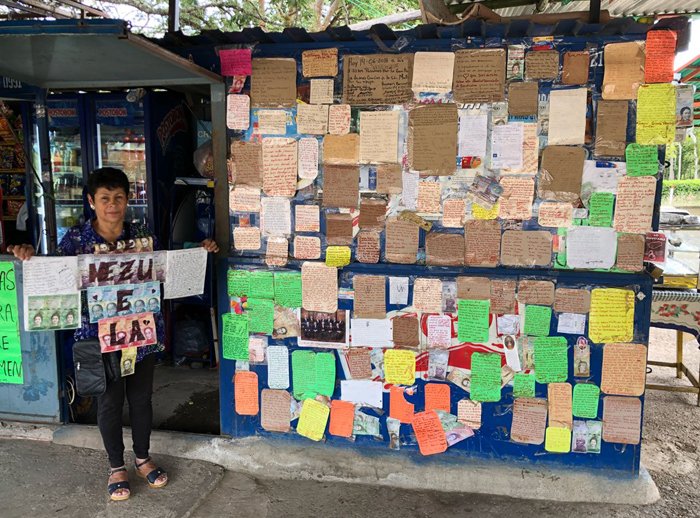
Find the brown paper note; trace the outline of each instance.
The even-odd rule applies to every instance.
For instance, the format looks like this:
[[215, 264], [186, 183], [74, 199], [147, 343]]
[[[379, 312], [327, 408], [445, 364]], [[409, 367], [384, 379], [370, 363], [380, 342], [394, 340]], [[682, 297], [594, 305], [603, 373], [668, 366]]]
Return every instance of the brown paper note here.
[[495, 267], [498, 265], [501, 248], [501, 232], [500, 223], [495, 220], [468, 220], [465, 225], [465, 262], [466, 266]]
[[625, 177], [619, 180], [616, 200], [613, 226], [616, 231], [643, 234], [651, 230], [657, 181], [654, 176], [644, 176], [640, 177]]
[[229, 207], [232, 212], [260, 212], [261, 208], [261, 196], [259, 188], [243, 186], [237, 186], [229, 190]]
[[261, 393], [261, 425], [266, 431], [285, 432], [290, 432], [290, 427], [291, 414], [290, 412], [291, 396], [289, 392], [284, 390], [263, 389]]
[[405, 316], [401, 317], [397, 317], [392, 320], [393, 326], [393, 342], [396, 347], [402, 347], [415, 348], [419, 346], [419, 323], [418, 318], [411, 316]]
[[295, 232], [319, 232], [320, 228], [320, 211], [318, 205], [295, 205]]
[[490, 307], [490, 312], [493, 314], [511, 314], [515, 313], [516, 301], [516, 280], [491, 279]]
[[359, 228], [364, 229], [383, 229], [386, 217], [386, 212], [387, 204], [385, 200], [381, 199], [362, 199], [360, 203]]
[[508, 113], [512, 116], [523, 116], [536, 115], [538, 112], [538, 83], [535, 81], [527, 81], [525, 82], [513, 82], [509, 84], [508, 93]]
[[301, 236], [299, 235], [294, 237], [294, 255], [295, 259], [303, 259], [312, 260], [319, 259], [321, 255], [321, 247], [320, 238], [313, 236]]
[[323, 197], [322, 201], [323, 207], [346, 208], [357, 208], [359, 197], [359, 184], [360, 176], [359, 167], [355, 166], [325, 165], [323, 172]]
[[385, 244], [385, 255], [388, 262], [404, 264], [415, 264], [418, 250], [419, 238], [419, 228], [416, 224], [394, 218], [389, 218], [386, 223]]
[[353, 241], [353, 237], [352, 216], [349, 214], [326, 214], [325, 221], [326, 235], [327, 243], [330, 245], [351, 245]]
[[350, 373], [351, 379], [370, 379], [372, 376], [370, 349], [362, 347], [353, 347], [343, 352], [347, 362]]
[[443, 208], [442, 223], [443, 227], [452, 228], [463, 228], [466, 208], [466, 201], [463, 199], [448, 199], [443, 202]]
[[417, 204], [416, 205], [417, 211], [421, 213], [436, 214], [441, 212], [440, 208], [441, 196], [441, 183], [437, 181], [419, 181], [418, 188]]
[[572, 387], [570, 383], [550, 383], [548, 386], [548, 401], [549, 423], [549, 427], [558, 427], [567, 428], [571, 431], [573, 425], [572, 402]]
[[513, 408], [513, 414], [510, 437], [512, 441], [519, 443], [528, 444], [539, 445], [544, 442], [547, 422], [547, 401], [543, 399], [527, 398], [515, 398]]
[[318, 104], [297, 104], [297, 134], [324, 135], [327, 133], [328, 125], [328, 113], [329, 109], [328, 105]]
[[602, 437], [605, 442], [636, 445], [640, 443], [641, 428], [641, 402], [638, 398], [634, 398], [615, 396], [606, 396], [603, 400], [604, 411], [603, 412], [603, 432]]
[[459, 276], [457, 279], [457, 295], [458, 299], [480, 300], [489, 300], [491, 297], [491, 280], [487, 277], [477, 277]]
[[234, 141], [231, 146], [231, 154], [233, 165], [234, 185], [244, 185], [262, 188], [262, 178], [261, 174], [262, 168], [262, 144], [257, 142], [250, 142]]
[[442, 309], [442, 282], [440, 279], [428, 278], [418, 278], [414, 281], [413, 292], [413, 307], [418, 311], [427, 312], [440, 313]]
[[343, 87], [344, 103], [354, 105], [402, 104], [412, 99], [413, 94], [411, 89], [413, 54], [372, 54], [368, 55], [344, 55]]
[[332, 77], [337, 75], [338, 71], [338, 49], [334, 47], [330, 48], [302, 51], [302, 72], [304, 77]]
[[337, 268], [327, 266], [323, 263], [309, 262], [302, 263], [301, 271], [302, 275], [302, 308], [308, 311], [315, 311], [329, 313], [335, 313], [337, 310], [338, 294], [338, 275]]
[[408, 162], [411, 169], [424, 172], [430, 172], [436, 175], [448, 175], [453, 173], [456, 168], [458, 122], [458, 112], [456, 104], [432, 104], [430, 105], [420, 105], [409, 111], [408, 146]]
[[619, 234], [617, 240], [617, 250], [616, 267], [626, 271], [637, 272], [643, 270], [643, 262], [645, 243], [645, 236], [641, 234]]
[[610, 101], [600, 100], [597, 104], [596, 133], [595, 136], [595, 156], [625, 157], [628, 106], [628, 101]]
[[590, 58], [588, 50], [583, 51], [569, 52], [564, 52], [563, 59], [562, 83], [572, 85], [583, 85], [588, 82], [589, 70], [589, 60]]
[[429, 232], [426, 237], [426, 264], [440, 266], [462, 266], [464, 263], [464, 258], [465, 240], [463, 234]]
[[585, 314], [590, 311], [590, 291], [583, 289], [557, 288], [555, 291], [554, 310], [557, 312], [568, 313]]
[[346, 165], [354, 165], [359, 163], [359, 147], [360, 139], [357, 133], [342, 135], [326, 135], [323, 140], [323, 164]]
[[503, 190], [499, 202], [499, 217], [503, 219], [526, 220], [532, 218], [532, 207], [534, 194], [535, 182], [534, 178], [510, 176], [510, 177], [501, 177], [500, 184]]
[[574, 203], [579, 202], [585, 156], [585, 151], [582, 147], [568, 146], [548, 146], [543, 150], [540, 176], [538, 186], [538, 194], [540, 198]]
[[354, 299], [353, 308], [354, 318], [382, 319], [386, 318], [386, 291], [385, 287], [387, 279], [383, 276], [367, 275], [354, 275], [353, 280]]
[[647, 349], [644, 344], [620, 343], [604, 344], [601, 385], [601, 391], [607, 394], [626, 396], [640, 396], [645, 392]]
[[376, 192], [382, 194], [396, 194], [401, 193], [403, 189], [402, 174], [401, 166], [397, 164], [379, 164], [377, 167], [377, 183]]
[[506, 58], [505, 49], [463, 49], [455, 52], [455, 58], [453, 82], [453, 93], [455, 101], [460, 103], [500, 102], [504, 100], [504, 91]]
[[246, 250], [252, 251], [261, 249], [261, 235], [259, 227], [237, 227], [233, 229], [233, 234], [234, 248], [241, 251]]
[[506, 266], [547, 266], [551, 263], [552, 247], [552, 234], [546, 231], [530, 231], [508, 230], [503, 233], [501, 247], [501, 263]]
[[293, 107], [296, 101], [296, 60], [285, 58], [254, 58], [252, 62], [251, 91], [251, 106], [256, 107]]
[[559, 72], [559, 52], [555, 50], [545, 50], [541, 51], [531, 51], [526, 53], [525, 60], [525, 71], [527, 79], [557, 79]]
[[638, 87], [644, 83], [644, 67], [645, 57], [643, 40], [623, 43], [607, 43], [604, 48], [604, 78], [602, 88], [602, 95], [605, 100], [636, 100]]
[[523, 279], [518, 283], [518, 300], [521, 304], [550, 306], [554, 303], [555, 291], [554, 283], [551, 281]]
[[346, 104], [339, 105], [333, 105], [329, 106], [328, 132], [332, 135], [345, 135], [349, 133], [351, 118], [351, 106]]
[[356, 258], [359, 263], [374, 264], [379, 263], [380, 255], [380, 232], [372, 230], [363, 230], [358, 233], [357, 238]]
[[263, 192], [269, 196], [274, 196], [293, 197], [296, 193], [297, 171], [297, 141], [293, 139], [281, 138], [264, 138], [262, 147], [263, 161]]

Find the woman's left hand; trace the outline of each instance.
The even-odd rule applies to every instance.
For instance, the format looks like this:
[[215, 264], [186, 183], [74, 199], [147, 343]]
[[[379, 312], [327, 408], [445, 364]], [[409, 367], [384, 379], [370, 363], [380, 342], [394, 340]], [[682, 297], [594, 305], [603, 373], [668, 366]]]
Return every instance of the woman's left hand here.
[[218, 253], [219, 251], [219, 247], [216, 242], [212, 239], [204, 239], [206, 240], [202, 241], [201, 246], [207, 250], [207, 252], [214, 253]]

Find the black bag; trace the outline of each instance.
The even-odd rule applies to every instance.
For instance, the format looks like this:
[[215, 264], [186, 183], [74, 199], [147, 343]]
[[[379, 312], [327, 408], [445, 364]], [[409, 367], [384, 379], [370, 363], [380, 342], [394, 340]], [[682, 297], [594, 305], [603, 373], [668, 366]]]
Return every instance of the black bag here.
[[105, 392], [107, 383], [120, 379], [121, 375], [120, 366], [121, 356], [119, 351], [102, 354], [98, 339], [87, 339], [73, 343], [73, 360], [76, 383], [76, 390], [79, 396], [99, 396]]

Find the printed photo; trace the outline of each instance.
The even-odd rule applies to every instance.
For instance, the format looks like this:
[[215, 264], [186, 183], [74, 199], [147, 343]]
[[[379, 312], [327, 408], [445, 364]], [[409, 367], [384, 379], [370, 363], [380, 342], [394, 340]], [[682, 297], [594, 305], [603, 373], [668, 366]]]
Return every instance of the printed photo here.
[[81, 322], [81, 308], [80, 293], [68, 295], [53, 295], [29, 296], [27, 299], [27, 305], [25, 309], [25, 330], [30, 331], [59, 330], [71, 329], [75, 329], [79, 327]]
[[309, 347], [321, 347], [342, 348], [348, 346], [348, 311], [344, 310], [339, 310], [334, 313], [313, 312], [301, 309], [301, 329], [299, 345]]

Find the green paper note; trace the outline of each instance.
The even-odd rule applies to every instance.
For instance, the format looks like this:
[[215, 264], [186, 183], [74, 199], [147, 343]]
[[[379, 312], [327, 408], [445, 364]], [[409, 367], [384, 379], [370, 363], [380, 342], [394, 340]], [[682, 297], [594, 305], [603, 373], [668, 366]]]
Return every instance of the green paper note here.
[[606, 227], [611, 227], [613, 218], [613, 209], [615, 197], [613, 193], [605, 192], [595, 192], [591, 194], [589, 202], [589, 226]]
[[0, 370], [0, 384], [24, 384], [22, 358], [21, 354], [0, 354], [0, 363], [2, 367]]
[[494, 353], [478, 353], [474, 352], [471, 357], [471, 385], [470, 392], [471, 400], [483, 402], [495, 402], [501, 400], [501, 355]]
[[296, 273], [278, 272], [274, 274], [274, 300], [278, 305], [291, 308], [296, 308], [301, 307], [302, 297], [302, 292], [301, 273]]
[[331, 352], [327, 353], [317, 353], [315, 360], [315, 380], [314, 389], [316, 393], [326, 396], [331, 397], [335, 389], [336, 375], [336, 369], [335, 354]]
[[462, 342], [484, 343], [488, 341], [489, 335], [489, 320], [490, 300], [474, 300], [462, 299], [458, 301], [458, 339]]
[[537, 383], [546, 383], [565, 382], [568, 377], [568, 345], [565, 337], [539, 337], [535, 339], [534, 348], [534, 359], [536, 378]]
[[250, 287], [248, 295], [252, 298], [267, 299], [271, 300], [274, 299], [274, 277], [272, 271], [264, 271], [260, 270], [251, 272], [250, 279]]
[[272, 300], [251, 298], [248, 297], [246, 311], [249, 321], [249, 333], [263, 333], [269, 335], [273, 334], [274, 324], [274, 304]]
[[596, 385], [588, 383], [582, 383], [574, 385], [573, 394], [573, 415], [577, 417], [589, 418], [593, 419], [597, 418], [600, 393], [600, 388]]
[[654, 145], [641, 145], [634, 143], [627, 145], [625, 154], [626, 158], [626, 162], [627, 176], [633, 177], [636, 176], [643, 176], [656, 175], [659, 169], [658, 152], [658, 147]]
[[[6, 336], [10, 336], [12, 341], [19, 343], [18, 308], [14, 264], [11, 262], [8, 261], [4, 262], [0, 262], [0, 328]], [[19, 346], [16, 350], [7, 348], [4, 349], [5, 353], [21, 353]], [[0, 342], [0, 353], [3, 352], [2, 344]]]
[[298, 400], [313, 398], [317, 395], [315, 388], [316, 384], [316, 355], [313, 351], [297, 350], [292, 353], [292, 387], [294, 397]]
[[552, 308], [547, 306], [525, 305], [525, 319], [524, 334], [534, 336], [548, 336], [550, 332], [550, 325], [552, 312]]
[[227, 276], [227, 289], [229, 297], [239, 297], [248, 295], [250, 284], [250, 272], [246, 270], [237, 270], [229, 269]]
[[535, 375], [520, 373], [515, 373], [513, 383], [513, 398], [535, 398]]
[[223, 358], [234, 360], [249, 360], [249, 351], [248, 342], [249, 338], [248, 323], [248, 317], [245, 315], [239, 315], [231, 313], [227, 313], [222, 316], [222, 328]]

